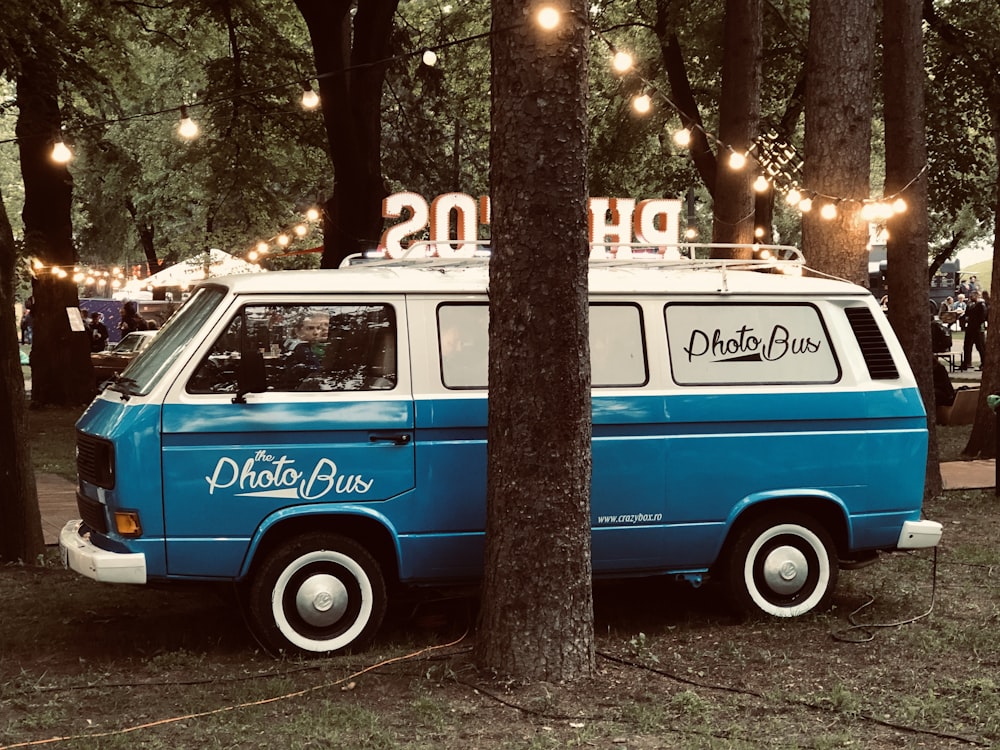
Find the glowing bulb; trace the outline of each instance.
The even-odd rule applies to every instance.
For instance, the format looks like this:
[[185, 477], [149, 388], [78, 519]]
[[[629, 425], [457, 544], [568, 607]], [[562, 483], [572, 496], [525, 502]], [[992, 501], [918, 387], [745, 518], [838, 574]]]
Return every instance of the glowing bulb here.
[[280, 234], [276, 239], [277, 243], [283, 247], [287, 247], [290, 242], [290, 238], [284, 234]]
[[265, 241], [261, 241], [257, 243], [255, 250], [260, 254], [266, 254], [269, 250], [269, 246]]
[[838, 212], [835, 204], [831, 203], [825, 203], [820, 210], [820, 217], [826, 220], [831, 220], [837, 217]]
[[121, 281], [118, 279], [113, 279], [111, 283], [112, 288], [117, 289], [121, 287]]
[[651, 99], [649, 95], [643, 94], [635, 97], [632, 102], [633, 108], [638, 114], [647, 114], [651, 109]]
[[800, 203], [802, 199], [802, 196], [799, 190], [793, 187], [786, 195], [786, 202], [790, 205], [794, 206]]
[[738, 170], [743, 168], [746, 164], [746, 156], [740, 152], [732, 151], [729, 157], [729, 166], [733, 169]]
[[870, 222], [877, 218], [878, 212], [876, 205], [871, 203], [865, 202], [862, 207], [860, 213], [863, 220]]
[[248, 254], [247, 258], [251, 261], [256, 261], [258, 257], [257, 251], [255, 250], [251, 250]]
[[691, 131], [686, 128], [681, 128], [674, 133], [673, 138], [677, 145], [685, 147], [690, 145], [691, 141]]
[[[757, 226], [759, 227], [755, 227], [754, 233], [755, 237], [759, 239], [764, 237], [765, 233], [765, 228]], [[769, 254], [766, 250], [761, 253], [760, 257], [765, 259], [769, 257]]]
[[311, 208], [306, 211], [306, 218], [310, 221], [314, 222], [318, 220], [320, 216], [319, 210], [315, 208]]
[[892, 204], [892, 208], [894, 212], [898, 214], [906, 212], [908, 207], [906, 201], [902, 198], [897, 198]]
[[304, 109], [309, 110], [315, 109], [319, 105], [320, 101], [319, 95], [309, 86], [307, 85], [304, 90], [301, 99], [301, 105]]
[[423, 64], [429, 67], [433, 67], [437, 64], [438, 58], [437, 54], [432, 50], [428, 49], [423, 52], [422, 59]]
[[559, 11], [551, 6], [546, 6], [541, 8], [537, 15], [537, 22], [543, 29], [549, 31], [553, 30], [559, 25], [560, 19]]
[[697, 237], [698, 233], [697, 229], [693, 227], [688, 227], [685, 231], [685, 237], [688, 239], [693, 239]]
[[181, 106], [181, 118], [177, 130], [178, 134], [185, 140], [191, 140], [197, 137], [199, 133], [199, 126], [188, 115], [186, 107]]
[[759, 175], [755, 180], [753, 184], [753, 188], [756, 192], [761, 193], [765, 192], [769, 189], [770, 185], [768, 181], [763, 175]]
[[633, 67], [634, 61], [632, 55], [627, 52], [619, 51], [613, 57], [612, 62], [612, 66], [615, 71], [619, 73], [624, 73], [628, 71]]
[[58, 164], [67, 164], [72, 158], [72, 153], [62, 140], [58, 140], [53, 146], [51, 154], [51, 159]]
[[300, 225], [295, 226], [293, 232], [299, 237], [303, 237], [307, 234], [308, 230], [307, 226], [303, 224], [298, 224]]
[[804, 213], [810, 212], [812, 208], [813, 202], [811, 198], [803, 198], [798, 204], [798, 209]]
[[79, 284], [83, 281], [85, 277], [83, 273], [78, 271], [79, 272], [74, 273], [73, 278], [74, 283]]

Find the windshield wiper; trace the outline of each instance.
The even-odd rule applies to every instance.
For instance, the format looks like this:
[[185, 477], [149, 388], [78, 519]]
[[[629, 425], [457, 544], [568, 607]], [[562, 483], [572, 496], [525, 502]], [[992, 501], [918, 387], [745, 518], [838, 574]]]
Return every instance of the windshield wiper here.
[[117, 375], [110, 381], [107, 387], [122, 394], [121, 400], [126, 401], [130, 399], [134, 392], [133, 390], [138, 384], [134, 379]]

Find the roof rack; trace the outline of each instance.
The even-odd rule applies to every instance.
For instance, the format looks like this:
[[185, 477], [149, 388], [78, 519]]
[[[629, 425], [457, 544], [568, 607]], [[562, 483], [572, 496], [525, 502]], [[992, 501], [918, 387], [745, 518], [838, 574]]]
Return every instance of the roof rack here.
[[[593, 266], [610, 267], [648, 266], [653, 264], [673, 268], [771, 270], [799, 274], [805, 265], [805, 257], [797, 247], [786, 245], [723, 243], [686, 243], [664, 244], [636, 243], [611, 243], [606, 242], [592, 243], [590, 259]], [[341, 267], [361, 264], [430, 263], [439, 264], [448, 260], [466, 262], [475, 259], [486, 261], [490, 256], [491, 239], [467, 241], [437, 240], [418, 240], [410, 243], [402, 255], [392, 258], [384, 251], [371, 251], [352, 255], [345, 259]], [[752, 258], [711, 258], [718, 250], [750, 249]]]

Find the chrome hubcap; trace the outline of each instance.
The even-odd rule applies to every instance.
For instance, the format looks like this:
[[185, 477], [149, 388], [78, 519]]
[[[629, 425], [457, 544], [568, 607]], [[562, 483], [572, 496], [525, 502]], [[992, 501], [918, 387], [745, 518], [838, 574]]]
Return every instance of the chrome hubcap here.
[[808, 563], [805, 556], [797, 547], [786, 545], [776, 548], [767, 554], [762, 569], [764, 579], [768, 587], [774, 592], [785, 595], [794, 593], [802, 587], [808, 575]]
[[344, 614], [348, 607], [349, 599], [347, 589], [339, 579], [329, 574], [317, 574], [307, 578], [297, 592], [295, 601], [297, 613], [308, 624], [315, 627], [327, 627], [336, 623]]

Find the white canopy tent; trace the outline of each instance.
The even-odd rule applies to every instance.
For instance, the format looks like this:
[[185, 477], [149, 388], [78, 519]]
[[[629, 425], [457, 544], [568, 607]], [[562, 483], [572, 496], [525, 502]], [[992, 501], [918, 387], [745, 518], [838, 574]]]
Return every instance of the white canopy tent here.
[[235, 274], [261, 272], [260, 266], [241, 259], [219, 249], [214, 248], [206, 252], [177, 263], [145, 279], [129, 281], [126, 285], [127, 290], [137, 290], [155, 287], [188, 287], [206, 278]]

